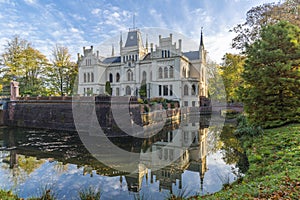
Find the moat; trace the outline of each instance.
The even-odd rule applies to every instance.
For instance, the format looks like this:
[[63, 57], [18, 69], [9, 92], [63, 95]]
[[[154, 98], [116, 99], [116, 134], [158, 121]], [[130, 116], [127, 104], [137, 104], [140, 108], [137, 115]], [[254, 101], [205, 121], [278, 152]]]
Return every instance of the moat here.
[[[0, 127], [0, 188], [12, 191], [23, 198], [38, 196], [44, 188], [51, 189], [56, 195], [58, 199], [78, 199], [78, 191], [84, 188], [92, 187], [100, 190], [102, 194], [101, 199], [135, 199], [139, 198], [152, 199], [164, 199], [172, 194], [185, 196], [202, 195], [219, 191], [223, 185], [234, 181], [245, 172], [246, 168], [244, 162], [245, 157], [237, 139], [233, 136], [234, 126], [230, 124], [220, 126], [213, 124], [204, 126], [200, 123], [186, 119], [185, 121], [175, 122], [166, 126], [157, 134], [148, 138], [122, 137], [113, 137], [108, 139], [115, 145], [128, 152], [140, 153], [140, 159], [136, 167], [136, 173], [129, 173], [118, 168], [109, 167], [98, 160], [86, 149], [76, 132], [58, 131], [4, 127]], [[175, 159], [175, 162], [166, 162]], [[115, 157], [110, 159], [120, 160]]]

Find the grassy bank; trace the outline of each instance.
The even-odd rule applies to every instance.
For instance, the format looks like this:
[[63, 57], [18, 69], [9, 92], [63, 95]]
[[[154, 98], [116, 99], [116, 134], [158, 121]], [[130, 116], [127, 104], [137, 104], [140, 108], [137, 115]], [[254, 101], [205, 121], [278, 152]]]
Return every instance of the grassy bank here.
[[265, 130], [261, 135], [253, 137], [249, 136], [243, 136], [241, 139], [243, 146], [246, 150], [250, 165], [250, 167], [245, 177], [239, 181], [225, 188], [221, 191], [210, 196], [206, 196], [205, 199], [252, 199], [256, 198], [261, 199], [300, 199], [300, 124], [293, 124], [278, 128]]

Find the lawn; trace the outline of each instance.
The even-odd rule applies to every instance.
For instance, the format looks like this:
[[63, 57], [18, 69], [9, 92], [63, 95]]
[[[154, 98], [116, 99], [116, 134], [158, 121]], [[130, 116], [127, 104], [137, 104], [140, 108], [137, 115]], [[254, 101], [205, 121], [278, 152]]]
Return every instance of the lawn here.
[[277, 128], [264, 130], [262, 134], [254, 137], [250, 136], [244, 136], [240, 138], [246, 151], [250, 165], [249, 169], [245, 176], [240, 180], [233, 184], [228, 186], [221, 191], [212, 195], [204, 197], [200, 197], [198, 198], [213, 199], [291, 199], [300, 199], [300, 124], [293, 124]]

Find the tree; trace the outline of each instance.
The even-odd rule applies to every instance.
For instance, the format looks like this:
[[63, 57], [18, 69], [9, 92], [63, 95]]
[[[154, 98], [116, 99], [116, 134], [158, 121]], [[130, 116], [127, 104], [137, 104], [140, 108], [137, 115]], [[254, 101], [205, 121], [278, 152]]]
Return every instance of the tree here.
[[146, 98], [147, 96], [147, 85], [145, 81], [142, 81], [141, 86], [139, 92], [139, 93], [141, 97], [142, 98]]
[[300, 121], [300, 92], [299, 94], [300, 83], [300, 28], [287, 22], [282, 21], [274, 25], [267, 26], [261, 30], [261, 39], [256, 40], [253, 44], [248, 47], [246, 52], [248, 56], [244, 68], [242, 75], [244, 83], [239, 90], [239, 95], [244, 104], [244, 109], [248, 116], [248, 118], [253, 124], [265, 127], [279, 126], [287, 123]]
[[71, 95], [73, 93], [73, 89], [78, 72], [77, 65], [76, 63], [72, 62], [71, 61], [71, 56], [68, 51], [68, 48], [66, 47], [56, 45], [53, 49], [52, 52], [53, 59], [52, 60], [52, 65], [47, 68], [48, 84], [52, 91], [52, 94], [58, 94], [61, 96], [67, 95]]
[[226, 96], [224, 85], [221, 75], [221, 66], [214, 62], [210, 60], [208, 60], [206, 65], [207, 67], [207, 73], [208, 91], [210, 99], [214, 100], [223, 101], [225, 102]]
[[107, 81], [105, 87], [105, 91], [108, 95], [112, 95], [112, 90], [111, 85], [109, 81]]
[[260, 38], [260, 32], [261, 28], [269, 24], [270, 25], [275, 24], [282, 20], [288, 21], [293, 24], [300, 27], [300, 5], [298, 0], [287, 0], [280, 4], [270, 3], [261, 5], [253, 8], [248, 11], [246, 15], [246, 22], [242, 24], [239, 24], [230, 30], [238, 34], [233, 40], [232, 47], [237, 49], [244, 50], [247, 46], [252, 44], [255, 40]]
[[221, 77], [222, 77], [225, 88], [226, 94], [226, 98], [227, 102], [234, 101], [238, 101], [238, 96], [237, 92], [238, 88], [242, 83], [241, 72], [242, 74], [245, 58], [246, 57], [238, 54], [234, 54], [226, 53], [223, 59], [225, 61], [224, 62], [220, 69], [221, 69]]
[[46, 57], [37, 50], [32, 48], [33, 47], [28, 47], [28, 48], [24, 50], [24, 57], [23, 76], [19, 79], [20, 85], [20, 92], [23, 94], [38, 95], [43, 93], [44, 88], [44, 84], [42, 80], [43, 76], [44, 76], [45, 68], [49, 65], [48, 60]]
[[3, 61], [4, 62], [0, 73], [2, 77], [1, 84], [8, 89], [5, 93], [9, 93], [9, 86], [11, 80], [16, 79], [20, 84], [20, 95], [28, 94], [35, 95], [41, 94], [44, 88], [41, 79], [43, 77], [45, 68], [48, 64], [47, 58], [41, 53], [37, 50], [32, 47], [30, 43], [25, 40], [15, 36], [12, 40], [8, 41], [5, 47], [5, 51], [2, 55]]

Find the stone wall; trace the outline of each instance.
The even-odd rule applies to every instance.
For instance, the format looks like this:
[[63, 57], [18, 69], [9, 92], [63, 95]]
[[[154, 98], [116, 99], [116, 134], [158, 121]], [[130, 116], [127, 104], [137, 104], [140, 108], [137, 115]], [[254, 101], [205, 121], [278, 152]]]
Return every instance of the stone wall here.
[[[87, 110], [95, 105], [95, 109], [98, 122], [102, 127], [114, 126], [114, 120], [112, 116], [110, 107], [112, 98], [115, 97], [103, 96], [99, 96], [95, 97], [78, 97], [74, 98], [66, 97], [37, 97], [33, 98], [31, 97], [21, 98], [15, 101], [7, 101], [7, 109], [2, 111], [4, 125], [8, 126], [51, 129], [58, 130], [62, 130], [75, 131], [77, 127], [75, 126], [73, 113], [73, 109], [80, 107], [82, 110], [83, 126], [86, 127], [91, 119], [91, 110]], [[132, 114], [132, 118], [135, 123], [141, 125], [140, 107], [135, 98], [127, 99], [130, 97], [120, 97], [117, 99], [121, 106], [128, 108]]]

